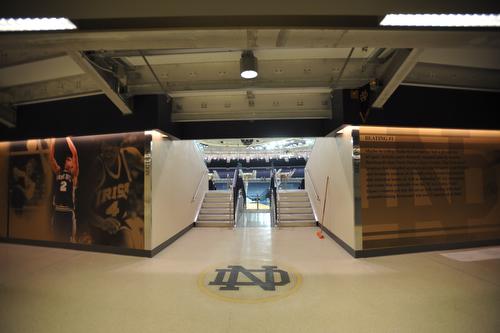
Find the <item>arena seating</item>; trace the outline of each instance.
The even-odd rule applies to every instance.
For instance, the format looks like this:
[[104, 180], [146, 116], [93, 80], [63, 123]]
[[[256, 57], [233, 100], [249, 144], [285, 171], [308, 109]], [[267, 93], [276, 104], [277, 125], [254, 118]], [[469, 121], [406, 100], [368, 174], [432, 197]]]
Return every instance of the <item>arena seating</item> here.
[[259, 182], [250, 181], [248, 182], [247, 191], [247, 198], [253, 201], [257, 202], [257, 200], [261, 203], [269, 205], [269, 200], [268, 195], [270, 183], [266, 181], [267, 182], [257, 181]]

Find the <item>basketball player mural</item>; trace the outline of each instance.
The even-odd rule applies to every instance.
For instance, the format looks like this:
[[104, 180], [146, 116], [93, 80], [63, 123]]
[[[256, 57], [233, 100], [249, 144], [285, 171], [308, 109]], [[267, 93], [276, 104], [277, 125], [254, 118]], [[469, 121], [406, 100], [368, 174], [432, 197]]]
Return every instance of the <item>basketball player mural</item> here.
[[23, 209], [25, 203], [33, 198], [36, 190], [36, 183], [34, 179], [34, 172], [36, 164], [36, 159], [30, 158], [26, 164], [24, 168], [19, 168], [14, 166], [12, 170], [12, 176], [13, 180], [12, 185], [12, 201], [11, 203], [13, 208], [16, 213], [22, 213]]
[[54, 211], [53, 216], [52, 223], [54, 239], [61, 242], [76, 242], [76, 229], [75, 206], [75, 193], [78, 183], [79, 166], [77, 150], [70, 137], [66, 137], [66, 142], [72, 155], [65, 157], [63, 169], [57, 162], [55, 156], [55, 139], [50, 140], [50, 164], [55, 176], [55, 184], [53, 200]]
[[93, 204], [93, 216], [90, 226], [91, 230], [92, 243], [97, 244], [143, 249], [144, 245], [143, 221], [139, 207], [143, 202], [141, 193], [143, 189], [138, 187], [144, 180], [138, 179], [144, 172], [144, 158], [136, 147], [121, 147], [121, 140], [116, 138], [101, 140], [100, 147], [100, 152], [94, 168], [95, 172], [95, 196]]

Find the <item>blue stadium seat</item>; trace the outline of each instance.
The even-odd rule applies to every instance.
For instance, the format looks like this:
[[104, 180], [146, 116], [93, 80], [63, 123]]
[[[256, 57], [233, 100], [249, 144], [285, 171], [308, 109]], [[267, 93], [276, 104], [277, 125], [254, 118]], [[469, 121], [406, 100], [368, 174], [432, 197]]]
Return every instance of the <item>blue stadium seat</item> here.
[[247, 197], [251, 200], [256, 202], [258, 198], [260, 203], [269, 204], [269, 200], [268, 195], [270, 183], [268, 182], [250, 182], [248, 183], [247, 192]]

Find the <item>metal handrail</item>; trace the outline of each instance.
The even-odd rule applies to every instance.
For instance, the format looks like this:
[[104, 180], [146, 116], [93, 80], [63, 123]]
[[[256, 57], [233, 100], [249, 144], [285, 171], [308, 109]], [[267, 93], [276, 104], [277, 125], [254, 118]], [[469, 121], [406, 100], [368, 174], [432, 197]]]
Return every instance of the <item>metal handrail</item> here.
[[320, 198], [317, 192], [315, 184], [309, 171], [308, 168], [304, 168], [305, 170], [305, 172], [309, 177], [313, 186], [313, 188], [316, 198], [317, 201], [320, 201]]
[[271, 203], [271, 222], [273, 226], [277, 226], [278, 225], [278, 221], [277, 206], [275, 195], [273, 190], [271, 190], [271, 195], [270, 199]]
[[208, 174], [208, 171], [205, 171], [203, 172], [197, 187], [196, 191], [193, 196], [191, 202], [193, 202], [196, 200], [196, 196], [197, 197], [199, 192], [200, 186], [206, 174]]
[[272, 221], [274, 226], [277, 226], [279, 221], [278, 218], [277, 194], [277, 188], [278, 188], [277, 184], [276, 175], [274, 172], [271, 177], [271, 182], [273, 186], [270, 186], [271, 195], [270, 197], [271, 203], [271, 207]]
[[232, 185], [229, 185], [230, 200], [229, 203], [230, 207], [229, 207], [231, 215], [233, 216], [233, 227], [237, 226], [236, 225], [236, 216], [235, 207], [234, 203], [235, 199], [234, 191], [233, 190]]
[[[239, 198], [242, 198], [241, 192], [241, 188], [237, 193], [236, 203], [236, 207], [233, 217], [234, 215], [234, 226], [238, 225], [237, 224], [237, 222], [240, 216], [240, 210], [241, 212], [243, 205], [243, 201]], [[234, 201], [234, 198], [233, 199]]]

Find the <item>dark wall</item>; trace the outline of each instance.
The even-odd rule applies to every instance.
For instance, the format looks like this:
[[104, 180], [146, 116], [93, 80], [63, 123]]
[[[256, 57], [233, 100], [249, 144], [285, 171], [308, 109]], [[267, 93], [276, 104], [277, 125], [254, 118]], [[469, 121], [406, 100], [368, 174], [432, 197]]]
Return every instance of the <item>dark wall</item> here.
[[134, 111], [132, 115], [123, 115], [105, 95], [92, 96], [51, 102], [19, 106], [17, 110], [17, 127], [11, 130], [0, 124], [0, 140], [16, 140], [30, 138], [72, 136], [111, 133], [117, 133], [155, 129], [160, 129], [180, 139], [246, 138], [261, 137], [311, 137], [324, 136], [331, 132], [330, 123], [326, 124], [324, 120], [277, 120], [255, 121], [222, 121], [208, 122], [174, 123], [170, 121], [171, 106], [163, 95], [146, 95], [134, 97], [131, 102]]
[[17, 110], [17, 127], [12, 129], [2, 126], [0, 128], [0, 140], [15, 140], [20, 139], [85, 135], [139, 131], [151, 129], [162, 129], [161, 125], [168, 125], [170, 107], [163, 95], [151, 95], [137, 96], [130, 102], [135, 112], [131, 115], [123, 115], [105, 95], [92, 96], [65, 100], [19, 106]]
[[237, 121], [203, 122], [181, 123], [178, 132], [183, 139], [203, 139], [234, 138], [287, 137], [312, 137], [325, 136], [331, 131], [329, 127], [325, 127], [325, 120], [261, 120], [259, 121]]
[[[500, 93], [477, 91], [400, 86], [386, 103], [383, 109], [372, 109], [367, 117], [367, 124], [378, 125], [414, 127], [447, 128], [472, 129], [500, 129], [500, 122], [493, 120], [496, 118], [495, 113], [500, 112]], [[363, 124], [360, 114], [362, 109], [357, 101], [351, 101], [348, 89], [343, 95], [345, 102], [344, 106], [345, 112], [344, 119], [346, 123], [357, 124]]]
[[[320, 137], [328, 134], [343, 124], [364, 124], [360, 112], [364, 114], [368, 108], [369, 103], [360, 104], [358, 100], [351, 100], [351, 90], [346, 90], [334, 92], [332, 120], [279, 120], [176, 123], [170, 121], [171, 108], [164, 95], [153, 95], [137, 96], [132, 99], [134, 114], [125, 116], [103, 95], [21, 106], [18, 109], [17, 129], [9, 129], [0, 124], [0, 140], [11, 140], [42, 137], [59, 137], [69, 135], [84, 135], [159, 129], [181, 139], [244, 138], [273, 137]], [[366, 117], [366, 124], [394, 126], [478, 129], [500, 129], [500, 122], [494, 122], [494, 116], [499, 110], [500, 93], [443, 89], [400, 86], [382, 109], [371, 109]]]

